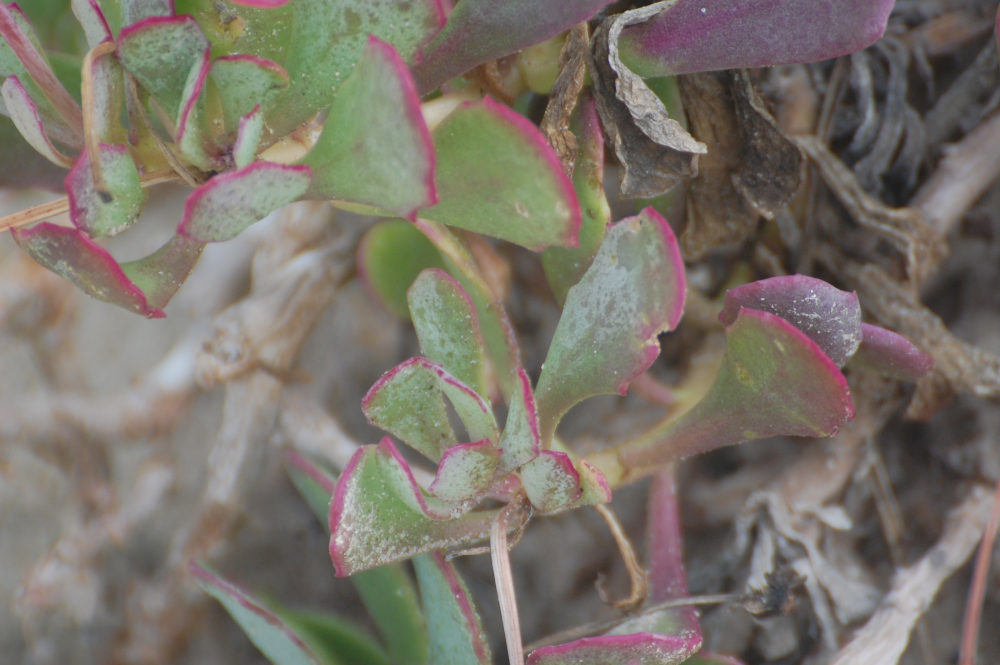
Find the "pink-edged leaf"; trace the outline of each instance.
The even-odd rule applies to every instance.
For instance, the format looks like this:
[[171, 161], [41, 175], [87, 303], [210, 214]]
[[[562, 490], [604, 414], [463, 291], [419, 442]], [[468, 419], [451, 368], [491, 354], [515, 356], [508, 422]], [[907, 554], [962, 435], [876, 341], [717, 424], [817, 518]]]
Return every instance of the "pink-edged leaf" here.
[[236, 169], [242, 169], [250, 165], [256, 159], [256, 155], [262, 136], [264, 125], [264, 116], [258, 104], [254, 109], [239, 121], [237, 136], [232, 148], [232, 158]]
[[300, 198], [308, 188], [311, 170], [306, 166], [294, 166], [265, 162], [255, 162], [247, 167], [216, 176], [199, 187], [190, 195], [185, 203], [184, 215], [177, 232], [199, 242], [213, 242], [229, 240], [277, 209]]
[[285, 6], [290, 0], [229, 0], [234, 4], [250, 7], [266, 9], [271, 9]]
[[502, 450], [499, 475], [505, 475], [517, 469], [536, 457], [541, 451], [541, 444], [537, 408], [529, 377], [523, 368], [518, 367], [516, 388], [511, 397], [508, 409], [507, 418], [499, 446]]
[[491, 650], [477, 610], [467, 587], [454, 566], [439, 551], [415, 557], [414, 563], [428, 626], [430, 645], [428, 663], [435, 665], [490, 665], [492, 661]]
[[211, 64], [209, 76], [218, 91], [221, 104], [225, 130], [230, 132], [236, 129], [241, 119], [258, 106], [265, 108], [289, 85], [289, 76], [286, 70], [273, 61], [247, 54], [234, 54], [217, 58]]
[[202, 55], [202, 59], [194, 65], [189, 73], [181, 98], [180, 112], [177, 118], [176, 139], [181, 155], [190, 163], [205, 172], [215, 166], [213, 158], [209, 153], [209, 143], [205, 129], [205, 100], [202, 94], [210, 67], [210, 50], [206, 49]]
[[445, 264], [437, 250], [424, 234], [411, 223], [400, 219], [378, 221], [363, 236], [358, 248], [358, 272], [365, 285], [388, 311], [403, 319], [409, 319], [409, 307], [407, 301], [407, 291], [421, 271], [430, 268], [444, 268]]
[[933, 357], [918, 348], [902, 335], [872, 324], [862, 323], [862, 341], [857, 353], [852, 357], [849, 366], [853, 368], [873, 370], [895, 378], [906, 380], [917, 380], [933, 369], [934, 361]]
[[623, 635], [608, 635], [584, 638], [568, 643], [540, 648], [532, 652], [527, 658], [526, 665], [675, 665], [683, 662], [692, 655], [697, 649], [692, 650], [690, 642], [674, 636], [651, 633], [639, 633]]
[[83, 28], [87, 40], [87, 44], [91, 48], [105, 41], [113, 39], [111, 29], [97, 0], [71, 0], [71, 9]]
[[127, 140], [127, 132], [122, 121], [122, 111], [125, 99], [124, 88], [124, 71], [113, 53], [107, 53], [90, 60], [90, 91], [91, 103], [87, 111], [89, 115], [90, 126], [88, 130], [104, 143], [124, 144]]
[[619, 44], [622, 60], [641, 77], [657, 77], [711, 70], [768, 66], [820, 60], [836, 57], [867, 47], [881, 37], [894, 2], [890, 0], [772, 0], [765, 2], [754, 0], [667, 0], [655, 6], [662, 9], [642, 23], [630, 26], [622, 32]]
[[174, 235], [156, 251], [147, 257], [121, 264], [121, 268], [128, 278], [144, 293], [149, 307], [160, 308], [165, 306], [185, 281], [199, 258], [204, 248], [204, 244], [179, 235]]
[[404, 2], [397, 0], [366, 0], [362, 2], [332, 2], [325, 0], [297, 0], [279, 12], [290, 10], [292, 15], [284, 19], [291, 24], [289, 37], [282, 62], [289, 74], [291, 83], [288, 90], [269, 108], [265, 108], [268, 124], [279, 136], [289, 132], [333, 101], [342, 83], [351, 74], [371, 34], [392, 45], [406, 63], [412, 63], [420, 47], [444, 25], [443, 0], [415, 0]]
[[331, 536], [330, 551], [336, 574], [344, 576], [434, 550], [468, 546], [486, 538], [497, 511], [472, 512], [456, 515], [439, 514], [427, 504], [432, 497], [426, 496], [413, 478], [408, 466], [390, 440], [384, 439], [378, 446], [364, 446], [355, 454], [338, 481], [331, 505], [329, 520]]
[[449, 423], [444, 397], [448, 398], [472, 440], [486, 439], [495, 443], [499, 436], [497, 425], [489, 405], [471, 388], [449, 373], [440, 365], [422, 357], [410, 359], [387, 372], [374, 384], [362, 400], [362, 410], [373, 425], [391, 433], [431, 460], [439, 461], [445, 449], [459, 442]]
[[719, 318], [726, 326], [734, 322], [741, 308], [765, 311], [783, 318], [811, 338], [830, 358], [838, 367], [842, 367], [857, 350], [862, 338], [860, 305], [856, 293], [843, 291], [822, 280], [804, 275], [789, 275], [770, 278], [749, 283], [728, 291]]
[[454, 277], [439, 269], [429, 269], [420, 273], [407, 292], [408, 309], [423, 353], [426, 357], [438, 363], [454, 376], [481, 395], [488, 394], [487, 381], [487, 361], [477, 313], [471, 297]]
[[419, 210], [437, 202], [434, 180], [435, 160], [433, 144], [420, 110], [420, 101], [406, 65], [391, 45], [371, 36], [354, 70], [338, 89], [322, 132], [316, 144], [302, 161], [312, 167], [315, 175], [309, 192], [312, 197], [333, 199], [370, 206], [386, 213], [413, 219]]
[[582, 493], [580, 475], [569, 456], [565, 453], [551, 450], [543, 450], [535, 458], [523, 465], [520, 470], [521, 481], [527, 495], [533, 506], [542, 513], [552, 513], [573, 505], [580, 497]]
[[89, 153], [83, 152], [66, 177], [65, 185], [69, 203], [70, 216], [75, 226], [92, 237], [113, 235], [129, 227], [138, 219], [146, 196], [141, 186], [138, 170], [126, 146], [98, 143], [97, 147], [100, 172], [103, 180], [103, 188], [98, 189]]
[[476, 442], [461, 444], [449, 448], [445, 451], [439, 464], [435, 478], [429, 488], [430, 492], [443, 501], [458, 504], [471, 502], [483, 496], [489, 488], [499, 464], [500, 451], [492, 441], [482, 440]]
[[579, 281], [590, 265], [600, 246], [611, 218], [611, 212], [604, 190], [604, 147], [605, 139], [593, 99], [588, 97], [580, 106], [574, 116], [572, 125], [577, 141], [579, 152], [575, 162], [572, 181], [581, 207], [582, 221], [577, 248], [549, 247], [541, 256], [547, 280], [557, 300], [563, 302], [570, 287]]
[[82, 112], [78, 104], [59, 81], [41, 51], [37, 40], [25, 18], [16, 4], [7, 4], [0, 2], [0, 76], [18, 76], [37, 106], [41, 107], [45, 116], [50, 109], [53, 121], [57, 118], [66, 129], [67, 137], [63, 140], [71, 145], [79, 145], [83, 135]]
[[630, 382], [649, 367], [659, 353], [658, 334], [673, 329], [681, 319], [686, 288], [683, 263], [674, 234], [666, 220], [651, 208], [646, 208], [637, 216], [622, 220], [610, 228], [594, 260], [582, 279], [570, 290], [536, 388], [543, 446], [547, 445], [560, 419], [574, 405], [590, 395], [625, 393]]
[[145, 18], [122, 29], [118, 41], [116, 53], [122, 65], [160, 104], [171, 120], [176, 120], [181, 112], [185, 89], [192, 69], [202, 62], [206, 50], [211, 46], [195, 19], [188, 15], [178, 16], [154, 16]]
[[849, 387], [844, 376], [819, 346], [792, 324], [770, 313], [744, 308], [726, 331], [726, 349], [721, 367], [709, 392], [691, 410], [640, 439], [625, 444], [615, 451], [618, 459], [631, 474], [639, 475], [646, 470], [719, 447], [747, 440], [772, 436], [833, 436], [854, 414]]
[[189, 570], [203, 590], [218, 600], [232, 617], [242, 628], [251, 641], [272, 663], [283, 665], [322, 665], [322, 661], [286, 622], [260, 602], [241, 589], [199, 564], [192, 562], [189, 566]]
[[27, 142], [40, 154], [56, 165], [68, 167], [73, 163], [72, 159], [55, 147], [48, 132], [58, 130], [58, 122], [51, 118], [43, 118], [38, 107], [28, 93], [17, 76], [9, 76], [0, 87], [0, 91], [7, 113], [15, 126]]
[[129, 26], [148, 18], [157, 17], [171, 17], [175, 15], [174, 0], [120, 0], [123, 26]]
[[150, 318], [160, 318], [165, 316], [161, 309], [150, 304], [141, 290], [125, 273], [112, 256], [81, 231], [48, 223], [43, 223], [28, 229], [12, 229], [11, 233], [20, 247], [40, 264], [66, 278], [92, 297], [120, 306]]
[[505, 56], [555, 36], [580, 22], [591, 18], [613, 0], [508, 0], [502, 3], [491, 0], [462, 0], [449, 15], [447, 24], [422, 51], [422, 57], [414, 69], [421, 93], [430, 92], [452, 77], [463, 73], [482, 63]]
[[420, 217], [512, 242], [536, 251], [552, 245], [576, 245], [581, 222], [580, 208], [571, 182], [564, 172], [559, 159], [535, 125], [508, 107], [487, 98], [480, 101], [464, 103], [441, 122], [432, 133], [437, 157], [438, 204], [421, 212]]

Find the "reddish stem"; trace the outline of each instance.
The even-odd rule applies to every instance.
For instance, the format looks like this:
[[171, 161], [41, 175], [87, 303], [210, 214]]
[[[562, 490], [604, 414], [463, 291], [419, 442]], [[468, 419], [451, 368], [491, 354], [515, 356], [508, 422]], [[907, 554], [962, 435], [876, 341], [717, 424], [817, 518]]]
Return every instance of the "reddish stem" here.
[[978, 637], [990, 560], [1000, 524], [1000, 479], [998, 481], [990, 514], [977, 554], [964, 618], [960, 651], [959, 665], [974, 665]]

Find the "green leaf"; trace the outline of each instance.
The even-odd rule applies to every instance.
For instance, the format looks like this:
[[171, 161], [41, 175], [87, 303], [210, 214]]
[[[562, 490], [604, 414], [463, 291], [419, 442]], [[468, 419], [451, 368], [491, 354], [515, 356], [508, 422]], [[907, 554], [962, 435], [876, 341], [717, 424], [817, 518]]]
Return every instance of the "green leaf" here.
[[620, 221], [611, 227], [595, 259], [579, 283], [570, 290], [536, 388], [543, 447], [547, 446], [561, 417], [574, 405], [586, 397], [602, 394], [624, 393], [630, 381], [646, 370], [659, 354], [658, 334], [675, 328], [683, 311], [685, 285], [683, 262], [673, 233], [666, 221], [651, 208], [646, 208], [637, 216]]
[[364, 234], [358, 249], [358, 269], [361, 277], [387, 310], [403, 319], [409, 319], [409, 310], [407, 302], [407, 291], [421, 271], [428, 268], [444, 268], [445, 264], [436, 248], [412, 223], [404, 220], [394, 219], [379, 221]]
[[260, 602], [206, 568], [192, 562], [189, 569], [202, 589], [217, 599], [244, 631], [247, 636], [262, 653], [275, 665], [322, 665], [323, 661], [319, 659], [302, 638], [284, 621]]
[[410, 312], [423, 355], [442, 365], [447, 371], [481, 395], [488, 394], [486, 366], [487, 362], [482, 335], [474, 303], [469, 295], [455, 279], [441, 269], [429, 269], [420, 273], [406, 294]]
[[358, 627], [336, 616], [313, 611], [291, 610], [269, 602], [272, 610], [288, 627], [308, 645], [312, 652], [326, 665], [389, 665], [390, 661], [384, 651]]
[[517, 388], [512, 394], [509, 405], [507, 417], [499, 446], [502, 451], [499, 473], [504, 476], [535, 458], [541, 451], [541, 444], [537, 408], [529, 377], [522, 367], [517, 370]]
[[309, 186], [310, 172], [308, 166], [291, 166], [259, 161], [241, 169], [217, 175], [196, 189], [187, 199], [183, 218], [177, 232], [199, 242], [213, 242], [231, 239], [270, 213], [302, 196]]
[[414, 558], [414, 562], [430, 636], [430, 662], [434, 665], [491, 665], [492, 656], [481, 621], [467, 587], [452, 563], [448, 562], [439, 551]]
[[212, 61], [209, 76], [219, 95], [222, 107], [224, 127], [228, 133], [237, 130], [241, 118], [252, 112], [255, 106], [267, 107], [289, 84], [289, 74], [278, 64], [266, 59], [246, 54], [235, 54], [218, 58]]
[[532, 123], [509, 108], [484, 97], [482, 101], [465, 103], [444, 119], [433, 131], [434, 146], [437, 156], [438, 204], [421, 212], [421, 217], [512, 242], [536, 251], [552, 245], [576, 245], [581, 221], [580, 208], [571, 184], [554, 152], [540, 132]]
[[233, 162], [237, 169], [242, 169], [250, 165], [256, 158], [256, 153], [262, 137], [264, 116], [259, 106], [255, 106], [253, 110], [239, 121], [237, 137], [232, 149]]
[[438, 201], [434, 185], [434, 152], [429, 133], [420, 111], [420, 102], [405, 64], [392, 47], [372, 36], [369, 40], [354, 71], [338, 89], [317, 143], [302, 161], [313, 168], [314, 177], [310, 190], [310, 197], [332, 199], [370, 206], [389, 215], [413, 218], [418, 210]]
[[429, 488], [430, 492], [443, 501], [455, 504], [474, 503], [483, 496], [490, 488], [499, 464], [500, 451], [493, 442], [486, 440], [462, 444], [447, 449], [442, 457], [434, 480]]
[[98, 188], [94, 178], [94, 170], [91, 164], [91, 155], [87, 152], [82, 153], [67, 176], [66, 185], [70, 216], [75, 226], [93, 237], [114, 235], [131, 226], [139, 217], [145, 200], [145, 194], [141, 186], [138, 171], [126, 145], [98, 143], [97, 147], [100, 173], [103, 181], [103, 188]]
[[185, 281], [199, 258], [204, 248], [203, 244], [175, 234], [154, 253], [144, 258], [121, 264], [122, 271], [145, 295], [149, 306], [162, 309]]
[[625, 635], [607, 635], [584, 638], [568, 643], [541, 648], [532, 652], [527, 659], [526, 665], [679, 665], [694, 653], [690, 641], [680, 637], [650, 633], [637, 633]]

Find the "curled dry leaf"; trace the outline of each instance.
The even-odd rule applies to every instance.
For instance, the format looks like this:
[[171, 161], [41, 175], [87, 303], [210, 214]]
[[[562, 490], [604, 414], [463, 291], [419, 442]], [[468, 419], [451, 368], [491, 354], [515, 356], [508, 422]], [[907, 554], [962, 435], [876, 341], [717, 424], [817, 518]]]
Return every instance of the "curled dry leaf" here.
[[688, 220], [680, 239], [686, 257], [690, 260], [699, 258], [721, 244], [729, 246], [738, 244], [753, 232], [759, 217], [770, 218], [791, 199], [799, 185], [801, 156], [797, 147], [784, 136], [756, 93], [746, 72], [742, 69], [677, 77], [691, 133], [708, 146], [708, 153], [699, 160], [698, 176], [691, 181], [687, 195]]
[[606, 20], [595, 35], [592, 46], [594, 91], [598, 110], [611, 144], [623, 168], [621, 187], [623, 196], [634, 198], [659, 196], [697, 171], [697, 156], [707, 151], [706, 146], [690, 135], [677, 121], [670, 118], [663, 103], [642, 79], [621, 62], [618, 52], [618, 40], [623, 28], [646, 20], [659, 9], [654, 5], [626, 12]]

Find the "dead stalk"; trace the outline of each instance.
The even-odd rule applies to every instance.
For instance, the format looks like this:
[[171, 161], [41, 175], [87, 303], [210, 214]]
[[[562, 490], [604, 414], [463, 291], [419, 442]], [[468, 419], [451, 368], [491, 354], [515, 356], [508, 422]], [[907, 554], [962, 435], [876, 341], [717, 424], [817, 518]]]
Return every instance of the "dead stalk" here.
[[509, 659], [510, 665], [524, 665], [524, 652], [515, 595], [515, 590], [509, 556], [507, 532], [508, 526], [508, 512], [504, 510], [492, 525], [490, 537], [491, 549], [491, 558]]
[[616, 601], [606, 598], [603, 589], [599, 587], [602, 599], [617, 608], [628, 611], [641, 605], [646, 599], [649, 588], [647, 576], [640, 563], [630, 540], [620, 522], [612, 511], [606, 505], [598, 504], [593, 507], [605, 521], [620, 551], [631, 581], [631, 591], [627, 598]]

